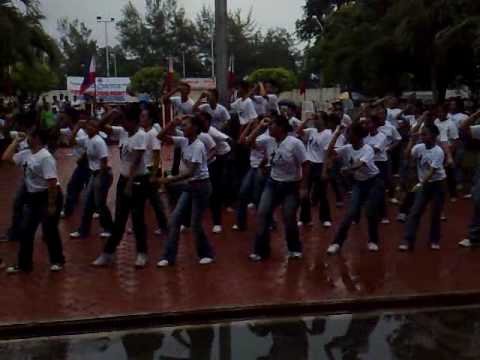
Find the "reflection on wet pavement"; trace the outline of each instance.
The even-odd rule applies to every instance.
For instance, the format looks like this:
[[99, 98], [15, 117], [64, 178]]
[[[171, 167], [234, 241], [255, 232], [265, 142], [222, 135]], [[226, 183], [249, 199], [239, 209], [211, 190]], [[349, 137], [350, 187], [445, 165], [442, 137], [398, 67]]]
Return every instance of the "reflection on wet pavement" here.
[[340, 315], [273, 320], [232, 322], [205, 326], [159, 328], [154, 330], [83, 335], [59, 338], [24, 340], [0, 342], [0, 360], [21, 360], [25, 359], [46, 360], [202, 360], [210, 359], [227, 360], [260, 360], [277, 359], [281, 360], [336, 359], [433, 359], [437, 360], [458, 359], [480, 359], [479, 329], [480, 325], [480, 308], [469, 307], [450, 310], [439, 310], [426, 312]]

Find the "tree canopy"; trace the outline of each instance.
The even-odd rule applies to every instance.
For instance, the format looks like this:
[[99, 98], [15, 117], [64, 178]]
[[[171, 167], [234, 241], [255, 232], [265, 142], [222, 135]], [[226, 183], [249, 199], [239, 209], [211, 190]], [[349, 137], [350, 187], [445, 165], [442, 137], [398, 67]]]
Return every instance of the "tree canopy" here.
[[248, 76], [248, 80], [253, 83], [264, 82], [270, 82], [274, 83], [280, 92], [292, 90], [298, 86], [298, 80], [294, 73], [284, 68], [263, 68], [255, 71]]

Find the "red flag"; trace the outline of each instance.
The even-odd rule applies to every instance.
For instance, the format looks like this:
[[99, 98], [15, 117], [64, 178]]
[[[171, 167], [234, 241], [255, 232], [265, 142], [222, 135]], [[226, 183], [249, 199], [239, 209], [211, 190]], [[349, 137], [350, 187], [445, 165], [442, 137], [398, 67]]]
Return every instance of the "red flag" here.
[[93, 56], [90, 63], [89, 67], [84, 77], [83, 82], [80, 88], [80, 94], [82, 95], [96, 83], [96, 66], [95, 57]]
[[300, 93], [301, 95], [305, 95], [306, 93], [306, 81], [302, 80], [303, 81], [300, 81], [299, 87]]

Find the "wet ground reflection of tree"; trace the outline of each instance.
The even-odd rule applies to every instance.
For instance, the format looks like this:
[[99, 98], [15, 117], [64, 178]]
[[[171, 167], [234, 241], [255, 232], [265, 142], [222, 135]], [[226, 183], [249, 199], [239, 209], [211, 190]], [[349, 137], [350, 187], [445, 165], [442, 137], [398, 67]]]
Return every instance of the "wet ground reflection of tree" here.
[[128, 360], [154, 360], [154, 355], [156, 351], [162, 347], [164, 336], [162, 333], [157, 332], [155, 333], [149, 333], [127, 334], [121, 338]]

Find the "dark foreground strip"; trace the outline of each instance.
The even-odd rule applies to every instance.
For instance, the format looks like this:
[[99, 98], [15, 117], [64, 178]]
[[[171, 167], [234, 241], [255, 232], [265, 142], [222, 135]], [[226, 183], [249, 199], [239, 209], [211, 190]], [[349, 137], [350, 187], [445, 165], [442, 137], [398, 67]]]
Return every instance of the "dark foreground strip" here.
[[121, 316], [111, 316], [73, 320], [29, 323], [0, 326], [0, 340], [24, 339], [29, 338], [74, 335], [92, 333], [154, 328], [159, 327], [208, 324], [229, 321], [253, 320], [265, 318], [276, 318], [315, 315], [327, 315], [347, 313], [362, 313], [376, 311], [418, 311], [436, 308], [450, 308], [480, 304], [480, 292], [455, 292], [392, 297], [373, 297], [362, 299], [350, 299], [339, 301], [331, 301], [307, 303], [293, 303], [278, 305], [262, 305], [235, 307], [224, 307], [183, 312], [130, 314]]

